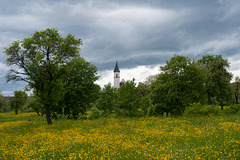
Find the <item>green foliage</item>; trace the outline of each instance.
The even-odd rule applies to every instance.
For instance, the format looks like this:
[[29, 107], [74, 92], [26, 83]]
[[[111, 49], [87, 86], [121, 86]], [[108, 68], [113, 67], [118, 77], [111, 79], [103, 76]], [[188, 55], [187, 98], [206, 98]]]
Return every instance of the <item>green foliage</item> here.
[[235, 101], [235, 104], [239, 104], [240, 94], [240, 77], [238, 76], [237, 77], [236, 75], [235, 80], [233, 84], [234, 94]]
[[199, 103], [191, 103], [193, 104], [189, 104], [189, 106], [185, 109], [184, 114], [186, 116], [194, 117], [199, 116], [204, 116], [217, 115], [219, 114], [219, 110], [218, 106], [214, 105], [202, 105]]
[[[153, 105], [151, 102], [149, 106], [147, 109], [146, 117], [147, 116], [155, 116], [159, 114], [157, 111], [156, 105]], [[160, 114], [162, 115], [165, 113]]]
[[149, 107], [153, 106], [152, 105], [152, 102], [150, 97], [148, 96], [143, 96], [141, 97], [140, 98], [140, 110], [142, 113], [142, 115], [146, 115], [150, 116], [150, 114], [148, 114]]
[[97, 106], [99, 109], [104, 111], [103, 115], [108, 115], [112, 113], [116, 102], [116, 88], [113, 88], [111, 85], [111, 83], [106, 84], [108, 85], [104, 85], [104, 87], [102, 91], [100, 93], [100, 97], [97, 102]]
[[63, 87], [62, 82], [62, 77], [65, 73], [69, 62], [74, 58], [79, 56], [80, 47], [79, 47], [82, 43], [81, 39], [75, 39], [74, 35], [68, 34], [65, 38], [61, 36], [57, 29], [46, 29], [40, 32], [36, 31], [30, 38], [26, 38], [21, 41], [14, 41], [9, 47], [5, 48], [5, 52], [8, 56], [7, 61], [8, 66], [17, 66], [17, 69], [12, 69], [7, 76], [8, 81], [23, 81], [27, 82], [29, 87], [36, 90], [36, 95], [40, 98], [41, 102], [44, 106], [46, 114], [48, 124], [52, 124], [51, 117], [50, 118], [52, 108], [57, 105], [62, 96], [62, 91]]
[[139, 107], [141, 112], [142, 112], [142, 115], [146, 115], [150, 116], [150, 114], [148, 114], [149, 107], [153, 106], [152, 105], [152, 102], [150, 96], [149, 97], [150, 91], [150, 83], [142, 83], [140, 82], [137, 87], [139, 91], [140, 105]]
[[128, 81], [122, 86], [118, 89], [117, 96], [117, 98], [116, 105], [117, 103], [116, 110], [121, 112], [117, 112], [119, 113], [123, 116], [134, 116], [138, 115], [138, 111], [140, 103], [139, 89], [136, 86], [135, 80], [134, 79], [130, 81]]
[[42, 103], [40, 103], [40, 101], [39, 97], [36, 96], [36, 95], [32, 95], [28, 97], [28, 101], [26, 106], [28, 107], [26, 108], [30, 108], [34, 110], [38, 115], [39, 117], [41, 112], [42, 116], [44, 113], [43, 107], [44, 109], [44, 107]]
[[67, 114], [69, 115], [65, 114], [59, 114], [56, 112], [52, 112], [51, 115], [52, 118], [58, 120], [64, 120], [71, 119], [75, 119], [75, 117], [71, 114]]
[[77, 117], [79, 113], [84, 114], [89, 107], [90, 109], [92, 102], [93, 104], [98, 97], [100, 95], [98, 94], [100, 89], [99, 85], [93, 83], [100, 77], [96, 76], [97, 72], [97, 68], [89, 62], [88, 62], [84, 59], [80, 57], [77, 58], [73, 59], [69, 64], [69, 65], [68, 69], [63, 79], [64, 89], [64, 95], [62, 100], [60, 101], [59, 105], [60, 107], [55, 111], [59, 113], [63, 112], [61, 108], [64, 108], [64, 113], [61, 114], [67, 114], [66, 115], [70, 114], [77, 118]]
[[3, 98], [3, 95], [0, 94], [0, 113], [9, 111], [10, 110], [8, 101]]
[[176, 55], [170, 59], [164, 67], [160, 67], [162, 72], [158, 76], [155, 82], [151, 83], [151, 91], [150, 96], [153, 102], [154, 107], [157, 114], [170, 113], [174, 115], [182, 114], [187, 106], [191, 103], [197, 102], [201, 102], [203, 105], [206, 101], [205, 90], [204, 84], [206, 80], [206, 76], [202, 67], [196, 64], [194, 60], [184, 56]]
[[102, 114], [102, 113], [97, 107], [93, 106], [94, 107], [91, 107], [86, 116], [87, 119], [91, 120], [99, 118]]
[[228, 115], [237, 114], [239, 114], [240, 112], [240, 104], [234, 104], [236, 105], [232, 105], [224, 109], [223, 112]]
[[233, 93], [232, 89], [230, 85], [230, 82], [232, 78], [232, 74], [227, 70], [230, 66], [229, 62], [227, 60], [223, 59], [221, 55], [207, 55], [202, 57], [198, 62], [200, 65], [204, 67], [205, 72], [207, 76], [207, 80], [206, 84], [208, 100], [209, 104], [211, 103], [211, 98], [215, 97], [216, 99], [220, 104], [223, 109], [223, 105], [227, 105], [232, 102], [232, 97]]
[[138, 87], [139, 91], [139, 94], [144, 97], [148, 95], [149, 95], [150, 91], [150, 85], [143, 83], [140, 82], [137, 87]]
[[15, 114], [18, 114], [18, 111], [21, 109], [23, 109], [23, 107], [26, 103], [27, 101], [27, 97], [28, 97], [26, 93], [24, 91], [18, 90], [20, 91], [14, 91], [14, 97], [11, 99], [10, 104], [11, 109], [15, 111]]
[[145, 85], [149, 87], [151, 87], [149, 86], [153, 83], [152, 82], [156, 81], [156, 79], [158, 75], [158, 74], [154, 75], [151, 75], [147, 77], [143, 83]]

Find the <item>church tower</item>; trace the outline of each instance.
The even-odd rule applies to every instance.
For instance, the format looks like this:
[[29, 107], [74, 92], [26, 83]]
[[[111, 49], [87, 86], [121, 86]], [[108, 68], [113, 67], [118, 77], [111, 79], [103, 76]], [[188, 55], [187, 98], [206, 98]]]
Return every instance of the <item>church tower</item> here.
[[114, 71], [114, 86], [115, 88], [119, 88], [120, 86], [120, 71], [118, 66], [118, 62], [116, 60], [116, 63]]

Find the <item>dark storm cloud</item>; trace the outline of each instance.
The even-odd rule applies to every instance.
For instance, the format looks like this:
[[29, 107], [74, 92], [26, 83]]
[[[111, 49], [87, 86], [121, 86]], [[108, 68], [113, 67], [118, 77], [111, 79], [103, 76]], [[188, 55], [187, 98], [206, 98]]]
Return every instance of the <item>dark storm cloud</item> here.
[[[139, 56], [143, 53], [143, 56], [150, 55], [154, 59], [149, 59], [149, 63], [154, 62], [155, 57], [157, 56], [164, 60], [171, 52], [188, 55], [192, 57], [204, 54], [223, 54], [226, 58], [239, 53], [239, 48], [237, 47], [239, 44], [239, 21], [236, 21], [239, 15], [236, 9], [231, 8], [237, 8], [238, 2], [230, 4], [224, 1], [192, 1], [188, 3], [190, 1], [179, 1], [168, 3], [162, 1], [158, 3], [154, 3], [155, 1], [147, 2], [145, 9], [142, 5], [134, 4], [138, 7], [133, 7], [134, 2], [124, 4], [124, 2], [117, 4], [123, 6], [115, 10], [111, 13], [109, 10], [108, 15], [98, 21], [99, 28], [97, 34], [90, 41], [86, 48], [86, 52], [93, 51], [92, 55], [97, 58], [100, 62], [108, 60], [121, 59], [129, 59], [131, 62], [134, 55]], [[95, 62], [94, 58], [90, 59]], [[131, 6], [126, 7], [127, 4]]]
[[[240, 60], [240, 24], [240, 1], [236, 0], [226, 1], [228, 0], [180, 0], [147, 0], [119, 0], [115, 1], [109, 0], [40, 0], [26, 0], [22, 1], [16, 0], [0, 1], [0, 52], [2, 53], [5, 47], [13, 41], [22, 39], [30, 36], [34, 31], [38, 31], [47, 28], [58, 28], [61, 34], [65, 36], [70, 33], [83, 40], [81, 55], [89, 61], [96, 65], [100, 71], [111, 69], [116, 60], [120, 61], [123, 68], [129, 68], [141, 65], [151, 65], [162, 64], [174, 54], [182, 54], [191, 57], [198, 58], [206, 54], [222, 54], [224, 58], [228, 58], [234, 61]], [[5, 63], [6, 55], [1, 54], [0, 59], [0, 67]], [[6, 75], [6, 71], [1, 67], [1, 73]], [[237, 65], [233, 62], [235, 67]]]

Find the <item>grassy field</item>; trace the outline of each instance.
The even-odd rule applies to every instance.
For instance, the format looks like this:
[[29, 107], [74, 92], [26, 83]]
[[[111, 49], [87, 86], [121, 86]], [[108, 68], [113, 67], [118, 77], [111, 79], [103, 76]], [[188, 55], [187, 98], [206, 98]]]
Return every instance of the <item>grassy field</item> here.
[[238, 116], [222, 116], [187, 118], [183, 117], [177, 118], [163, 118], [159, 117], [139, 118], [102, 118], [95, 120], [63, 120], [53, 121], [53, 126], [48, 126], [44, 117], [38, 117], [36, 113], [23, 113], [16, 116], [11, 112], [6, 114], [0, 114], [0, 159], [94, 159], [186, 159], [240, 159], [240, 120]]

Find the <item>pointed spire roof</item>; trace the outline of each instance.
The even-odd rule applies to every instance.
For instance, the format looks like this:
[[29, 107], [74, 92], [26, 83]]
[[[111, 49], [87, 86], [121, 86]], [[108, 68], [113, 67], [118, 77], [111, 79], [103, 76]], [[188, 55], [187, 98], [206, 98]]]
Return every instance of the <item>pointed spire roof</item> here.
[[118, 65], [118, 61], [116, 61], [116, 63], [115, 67], [114, 72], [120, 72]]

